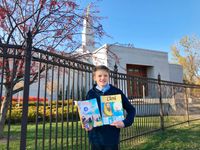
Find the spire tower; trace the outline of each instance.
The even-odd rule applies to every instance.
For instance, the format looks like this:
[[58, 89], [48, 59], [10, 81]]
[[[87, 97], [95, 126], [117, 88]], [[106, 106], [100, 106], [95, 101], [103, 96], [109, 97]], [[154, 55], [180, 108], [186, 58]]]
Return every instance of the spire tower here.
[[83, 51], [87, 51], [91, 52], [94, 51], [95, 47], [94, 49], [94, 33], [92, 29], [92, 20], [90, 14], [90, 9], [91, 5], [90, 3], [87, 7], [86, 15], [83, 22], [82, 40], [82, 45]]

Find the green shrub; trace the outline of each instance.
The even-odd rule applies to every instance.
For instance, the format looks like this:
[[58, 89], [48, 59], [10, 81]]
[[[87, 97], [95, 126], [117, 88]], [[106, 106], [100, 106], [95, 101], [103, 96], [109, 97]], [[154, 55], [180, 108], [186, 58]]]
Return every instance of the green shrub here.
[[[58, 105], [56, 101], [53, 101], [51, 106], [50, 108], [50, 103], [46, 102], [46, 107], [44, 106], [44, 102], [39, 102], [38, 111], [38, 115], [37, 112], [37, 102], [29, 102], [28, 113], [28, 122], [35, 122], [37, 116], [38, 122], [43, 121], [44, 118], [47, 121], [49, 121], [51, 117], [52, 122], [56, 120], [56, 117], [58, 121], [61, 121], [63, 116], [63, 120], [67, 120], [72, 121], [72, 117], [74, 121], [77, 117], [77, 108], [76, 106], [72, 106], [72, 99], [71, 101], [69, 100], [68, 102], [64, 101], [64, 106], [62, 109], [62, 101], [58, 101]], [[12, 109], [10, 119], [11, 123], [20, 123], [22, 118], [22, 111], [23, 107], [22, 106], [22, 102], [18, 103], [17, 102], [13, 102], [12, 105]], [[7, 122], [9, 118], [9, 112], [8, 110], [7, 117]], [[56, 104], [58, 107], [58, 109], [57, 111]], [[45, 110], [45, 117], [44, 114], [44, 108]], [[69, 107], [68, 105], [69, 103]], [[73, 112], [72, 110], [73, 108]]]
[[[12, 109], [10, 119], [11, 123], [16, 123], [21, 122], [22, 114], [22, 108], [19, 107], [19, 108], [16, 107]], [[9, 117], [9, 111], [7, 114], [7, 120]]]

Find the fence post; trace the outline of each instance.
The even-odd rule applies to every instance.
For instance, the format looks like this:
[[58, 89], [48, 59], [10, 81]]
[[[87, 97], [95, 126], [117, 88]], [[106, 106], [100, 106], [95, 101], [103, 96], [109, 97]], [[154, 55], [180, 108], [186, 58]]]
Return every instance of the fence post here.
[[185, 103], [186, 113], [188, 125], [189, 125], [189, 119], [190, 121], [189, 116], [189, 109], [188, 96], [187, 87], [185, 87]]
[[[118, 68], [115, 62], [114, 68], [114, 72], [113, 76], [114, 80], [114, 86], [117, 87], [118, 87], [118, 79], [117, 78]], [[120, 150], [120, 144], [119, 142], [118, 149]]]
[[159, 96], [160, 110], [160, 124], [161, 130], [164, 130], [164, 114], [163, 109], [162, 96], [161, 80], [161, 77], [159, 73], [158, 75], [158, 82], [159, 90], [158, 88], [159, 92]]
[[32, 42], [32, 35], [30, 31], [27, 34], [26, 45], [27, 43], [24, 56], [25, 54], [24, 62], [25, 60], [25, 65], [24, 80], [24, 84], [23, 101], [23, 107], [22, 114], [21, 129], [21, 133], [20, 146], [20, 150], [26, 150], [26, 137], [27, 127], [28, 117], [27, 119], [28, 113], [28, 108], [29, 92], [30, 76], [30, 72], [31, 58]]
[[114, 69], [114, 86], [117, 87], [118, 87], [118, 79], [117, 78], [118, 68], [115, 62]]

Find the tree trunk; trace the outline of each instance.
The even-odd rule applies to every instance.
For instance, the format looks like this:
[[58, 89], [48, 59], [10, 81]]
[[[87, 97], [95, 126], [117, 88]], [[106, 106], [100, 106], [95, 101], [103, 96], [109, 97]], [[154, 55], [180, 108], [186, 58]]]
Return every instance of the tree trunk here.
[[3, 131], [6, 119], [6, 117], [8, 109], [10, 97], [8, 91], [10, 90], [6, 90], [5, 96], [6, 95], [3, 100], [2, 103], [0, 113], [0, 138], [3, 138]]

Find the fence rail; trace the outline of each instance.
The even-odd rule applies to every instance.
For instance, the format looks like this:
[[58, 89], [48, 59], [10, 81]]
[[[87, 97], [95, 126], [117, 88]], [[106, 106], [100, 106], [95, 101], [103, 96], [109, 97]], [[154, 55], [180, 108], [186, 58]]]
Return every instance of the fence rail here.
[[[0, 117], [0, 146], [4, 149], [46, 149], [74, 149], [89, 150], [89, 143], [87, 137], [87, 133], [81, 127], [79, 118], [76, 106], [74, 105], [74, 101], [85, 99], [87, 91], [93, 86], [92, 73], [93, 65], [66, 57], [59, 54], [41, 50], [32, 47], [30, 37], [27, 40], [27, 47], [23, 46], [0, 44], [0, 104], [1, 108]], [[117, 65], [110, 74], [110, 83], [120, 88], [127, 96], [136, 109], [136, 116], [134, 124], [130, 127], [122, 129], [120, 147], [121, 149], [134, 146], [138, 142], [144, 137], [150, 133], [180, 124], [200, 119], [200, 87], [196, 85], [191, 85], [160, 80], [162, 78], [154, 79], [131, 76], [117, 72]]]

